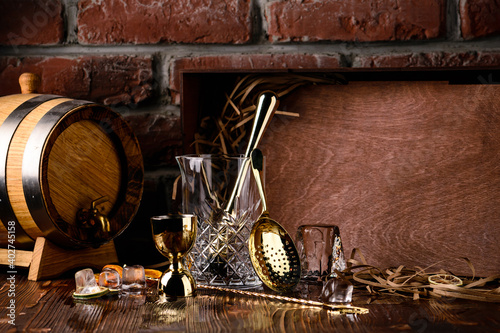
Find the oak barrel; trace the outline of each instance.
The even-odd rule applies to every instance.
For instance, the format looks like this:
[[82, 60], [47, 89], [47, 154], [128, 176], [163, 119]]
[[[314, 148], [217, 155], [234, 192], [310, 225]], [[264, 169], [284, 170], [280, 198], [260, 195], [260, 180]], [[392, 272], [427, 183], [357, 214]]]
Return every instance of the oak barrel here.
[[1, 238], [3, 243], [15, 239], [16, 248], [31, 249], [35, 239], [42, 236], [65, 248], [97, 247], [109, 241], [121, 233], [129, 225], [137, 210], [142, 196], [144, 171], [142, 157], [138, 142], [130, 127], [120, 115], [109, 108], [92, 102], [72, 99], [54, 95], [32, 94], [20, 94], [0, 97], [0, 232], [9, 235]]

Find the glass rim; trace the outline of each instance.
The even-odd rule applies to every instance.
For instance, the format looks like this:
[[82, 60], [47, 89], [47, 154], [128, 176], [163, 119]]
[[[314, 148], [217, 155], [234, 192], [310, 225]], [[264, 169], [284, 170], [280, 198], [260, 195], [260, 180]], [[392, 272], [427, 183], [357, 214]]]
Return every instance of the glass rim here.
[[245, 157], [245, 155], [243, 154], [184, 154], [186, 155], [181, 155], [175, 156], [175, 159], [179, 159], [183, 158], [190, 159], [198, 160], [196, 159], [203, 160], [211, 159], [214, 160], [220, 159], [233, 160], [246, 160], [251, 158], [249, 157]]

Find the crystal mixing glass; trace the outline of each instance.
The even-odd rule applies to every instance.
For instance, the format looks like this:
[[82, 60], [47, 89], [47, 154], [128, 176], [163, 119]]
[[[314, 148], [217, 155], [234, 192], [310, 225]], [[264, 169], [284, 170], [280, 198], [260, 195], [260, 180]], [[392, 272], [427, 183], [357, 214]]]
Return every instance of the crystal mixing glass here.
[[[227, 286], [243, 288], [259, 286], [261, 283], [251, 264], [248, 251], [248, 240], [252, 224], [259, 215], [260, 198], [257, 187], [248, 167], [249, 159], [242, 156], [200, 155], [185, 155], [176, 157], [182, 173], [182, 212], [194, 214], [198, 217], [198, 234], [196, 242], [188, 257], [188, 264], [191, 272], [198, 283], [217, 286]], [[237, 182], [241, 170], [245, 172], [239, 185], [239, 194], [233, 197], [233, 208], [230, 213], [226, 208]]]

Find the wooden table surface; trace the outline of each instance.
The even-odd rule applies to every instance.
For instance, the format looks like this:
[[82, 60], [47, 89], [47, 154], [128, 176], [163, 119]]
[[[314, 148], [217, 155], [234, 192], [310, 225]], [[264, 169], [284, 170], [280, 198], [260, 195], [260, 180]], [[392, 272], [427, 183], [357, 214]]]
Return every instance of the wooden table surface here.
[[[26, 275], [20, 274], [14, 275], [15, 280], [9, 280], [9, 275], [0, 274], [1, 281], [0, 298], [0, 332], [146, 332], [150, 331], [207, 332], [234, 331], [290, 332], [500, 332], [500, 304], [449, 299], [413, 300], [392, 296], [369, 297], [361, 290], [355, 290], [352, 304], [369, 308], [369, 314], [357, 315], [337, 315], [323, 309], [255, 297], [217, 291], [199, 290], [197, 296], [160, 304], [147, 301], [139, 297], [121, 297], [115, 296], [85, 301], [74, 300], [71, 295], [75, 288], [74, 279], [68, 278], [38, 282], [28, 281]], [[298, 293], [310, 293], [312, 299], [319, 286], [300, 284]]]

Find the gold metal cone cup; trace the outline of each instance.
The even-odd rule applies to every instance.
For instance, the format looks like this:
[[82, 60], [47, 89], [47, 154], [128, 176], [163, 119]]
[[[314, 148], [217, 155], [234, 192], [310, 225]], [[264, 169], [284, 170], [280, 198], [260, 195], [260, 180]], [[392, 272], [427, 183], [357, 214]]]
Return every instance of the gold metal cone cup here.
[[188, 269], [183, 266], [182, 260], [192, 248], [196, 239], [197, 227], [197, 216], [188, 214], [181, 214], [177, 215], [169, 215], [157, 216], [150, 218], [154, 242], [158, 251], [169, 260], [170, 264], [168, 268], [162, 275], [159, 282], [158, 288], [160, 299], [167, 297], [183, 297], [195, 295], [196, 287], [196, 283]]

